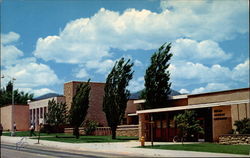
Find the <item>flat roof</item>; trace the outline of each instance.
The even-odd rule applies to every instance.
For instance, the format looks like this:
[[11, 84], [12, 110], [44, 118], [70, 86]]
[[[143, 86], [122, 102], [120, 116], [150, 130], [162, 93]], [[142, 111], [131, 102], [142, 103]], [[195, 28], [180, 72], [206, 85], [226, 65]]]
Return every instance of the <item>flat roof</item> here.
[[188, 94], [188, 96], [193, 96], [206, 95], [220, 93], [230, 92], [239, 91], [246, 90], [250, 91], [250, 90], [249, 86], [248, 88], [244, 88], [234, 89], [219, 91], [209, 92], [204, 93], [192, 94]]
[[213, 103], [199, 104], [183, 106], [174, 107], [160, 108], [155, 109], [141, 110], [135, 112], [138, 114], [149, 113], [153, 113], [166, 112], [171, 111], [186, 110], [193, 109], [204, 108], [220, 106], [227, 106], [240, 104], [245, 103], [250, 103], [250, 99], [246, 99], [248, 100], [239, 100], [233, 101], [217, 102]]
[[[168, 96], [170, 100], [179, 99], [183, 99], [188, 98], [188, 95], [177, 95], [175, 96]], [[145, 103], [146, 100], [145, 99], [141, 99], [139, 100], [135, 100], [134, 103], [136, 104]]]
[[[67, 81], [69, 82], [65, 82], [64, 84], [71, 83], [87, 83], [87, 81]], [[101, 84], [105, 84], [105, 82], [91, 82], [90, 80], [90, 83]]]

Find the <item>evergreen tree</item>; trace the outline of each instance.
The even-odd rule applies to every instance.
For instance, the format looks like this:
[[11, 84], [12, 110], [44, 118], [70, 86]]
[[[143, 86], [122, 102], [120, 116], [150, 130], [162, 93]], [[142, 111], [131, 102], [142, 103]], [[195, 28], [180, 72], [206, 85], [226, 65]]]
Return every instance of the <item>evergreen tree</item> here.
[[192, 135], [194, 135], [198, 133], [202, 133], [203, 135], [204, 131], [203, 128], [200, 126], [199, 121], [200, 120], [196, 120], [196, 114], [195, 112], [190, 110], [191, 111], [185, 110], [185, 112], [174, 117], [174, 119], [176, 123], [180, 133], [179, 133], [181, 137], [182, 143], [183, 144], [184, 137], [189, 138], [187, 139], [192, 138]]
[[65, 125], [67, 122], [68, 116], [67, 107], [66, 103], [55, 103], [57, 102], [53, 99], [48, 101], [48, 113], [45, 114], [45, 118], [47, 123], [50, 125], [58, 127], [60, 125]]
[[82, 124], [87, 114], [87, 111], [89, 107], [89, 96], [91, 87], [90, 86], [89, 81], [90, 81], [89, 79], [87, 83], [81, 83], [78, 87], [75, 95], [73, 98], [73, 100], [70, 111], [70, 122], [73, 127], [74, 127], [74, 131], [73, 133], [76, 137], [78, 139], [80, 134], [79, 133], [79, 128]]
[[128, 87], [129, 82], [132, 78], [133, 74], [131, 71], [133, 64], [134, 63], [129, 64], [130, 60], [129, 60], [125, 62], [124, 58], [122, 58], [117, 62], [116, 62], [113, 68], [108, 76], [106, 80], [105, 89], [105, 93], [103, 101], [103, 111], [105, 112], [109, 127], [111, 128], [112, 134], [112, 139], [116, 139], [116, 131], [117, 127], [121, 122], [124, 116], [125, 111], [127, 102], [129, 98], [130, 94], [129, 90], [126, 89], [127, 85]]
[[[0, 91], [0, 107], [5, 105], [12, 104], [12, 94], [13, 84], [10, 80], [6, 86], [6, 88], [1, 88]], [[27, 104], [27, 100], [32, 100], [33, 98], [33, 94], [25, 93], [22, 91], [20, 93], [18, 89], [17, 89], [15, 90], [14, 91], [14, 103], [17, 104]]]
[[157, 52], [154, 53], [151, 58], [151, 65], [147, 68], [146, 73], [144, 77], [145, 81], [145, 90], [144, 94], [143, 94], [146, 100], [145, 104], [143, 108], [145, 109], [149, 109], [165, 107], [167, 105], [168, 99], [168, 95], [170, 94], [170, 90], [171, 84], [169, 80], [170, 80], [170, 73], [168, 69], [170, 64], [169, 61], [173, 55], [169, 52], [172, 45], [170, 43], [167, 45], [165, 44], [160, 47]]

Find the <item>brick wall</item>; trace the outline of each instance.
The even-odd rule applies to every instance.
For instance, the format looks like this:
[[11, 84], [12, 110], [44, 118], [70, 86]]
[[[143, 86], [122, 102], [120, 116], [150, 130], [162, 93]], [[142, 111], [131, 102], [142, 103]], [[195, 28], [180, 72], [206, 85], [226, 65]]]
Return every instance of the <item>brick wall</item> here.
[[13, 108], [13, 122], [15, 122], [18, 131], [25, 131], [29, 129], [29, 106], [27, 105], [17, 105], [13, 106], [11, 105], [7, 105], [9, 106], [1, 107], [1, 121], [4, 130], [12, 130], [12, 113], [11, 109]]
[[11, 105], [9, 106], [5, 106], [0, 108], [2, 110], [0, 111], [1, 117], [1, 123], [3, 127], [4, 130], [11, 130], [11, 122], [12, 118], [11, 120], [12, 115], [11, 114], [11, 110], [12, 106]]
[[29, 117], [29, 106], [27, 105], [15, 105], [14, 110], [14, 120], [16, 123], [16, 127], [18, 131], [25, 131], [29, 130], [29, 126], [30, 122]]
[[[107, 123], [105, 114], [102, 110], [102, 107], [104, 92], [105, 83], [90, 82], [91, 89], [90, 94], [89, 107], [87, 115], [85, 119], [86, 120], [94, 120], [100, 123], [100, 125], [105, 126], [107, 126]], [[68, 107], [68, 109], [70, 109], [73, 98], [76, 93], [77, 88], [81, 82], [72, 81], [64, 84], [64, 92], [66, 103]]]

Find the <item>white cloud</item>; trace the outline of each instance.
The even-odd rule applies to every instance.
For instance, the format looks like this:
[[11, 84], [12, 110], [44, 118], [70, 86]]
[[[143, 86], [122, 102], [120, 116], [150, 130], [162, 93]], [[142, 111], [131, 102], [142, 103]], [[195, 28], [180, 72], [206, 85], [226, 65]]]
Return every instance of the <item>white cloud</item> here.
[[18, 61], [17, 59], [22, 56], [23, 56], [23, 52], [16, 47], [13, 43], [18, 41], [20, 37], [20, 35], [16, 33], [12, 32], [7, 33], [9, 34], [1, 34], [1, 58], [2, 66], [9, 66], [14, 64]]
[[87, 61], [86, 66], [89, 69], [96, 69], [96, 72], [101, 74], [105, 74], [109, 72], [114, 65], [115, 63], [115, 61], [108, 59], [107, 60], [101, 61]]
[[222, 67], [222, 66], [217, 64], [213, 65], [210, 67], [204, 65], [200, 63], [184, 62], [179, 62], [181, 63], [172, 64], [170, 67], [171, 77], [175, 80], [183, 80], [184, 83], [186, 78], [186, 80], [192, 80], [192, 82], [197, 83], [217, 82], [218, 81], [226, 81], [231, 78], [231, 71], [230, 69], [226, 67]]
[[249, 3], [247, 0], [229, 1], [219, 1], [215, 0], [211, 1], [205, 0], [197, 0], [193, 1], [185, 0], [170, 0], [166, 1], [161, 1], [161, 8], [165, 11], [170, 11], [172, 16], [171, 18], [176, 20], [173, 21], [174, 27], [186, 37], [193, 37], [200, 40], [205, 39], [212, 39], [218, 41], [230, 39], [234, 38], [236, 34], [241, 33], [245, 33], [249, 32], [247, 27], [249, 24]]
[[26, 93], [32, 94], [33, 92], [34, 96], [35, 97], [36, 97], [49, 93], [57, 93], [55, 91], [48, 88], [35, 89], [27, 88], [19, 88], [20, 91], [24, 91]]
[[220, 48], [218, 43], [210, 40], [206, 40], [199, 42], [189, 39], [177, 39], [173, 44], [172, 49], [171, 47], [171, 52], [173, 52], [173, 59], [184, 60], [186, 60], [196, 62], [201, 61], [207, 63], [205, 62], [211, 63], [215, 63], [229, 59], [232, 56], [229, 54], [227, 54]]
[[232, 73], [232, 78], [236, 81], [240, 81], [248, 84], [249, 87], [249, 70], [250, 72], [249, 67], [249, 59], [248, 59], [243, 63], [238, 64], [233, 70]]
[[85, 78], [89, 76], [89, 75], [85, 69], [81, 68], [81, 69], [78, 73], [77, 72], [75, 76], [77, 77], [75, 78]]
[[186, 89], [182, 89], [178, 91], [182, 94], [186, 94], [191, 93]]
[[190, 93], [195, 94], [196, 94], [208, 92], [218, 91], [225, 90], [229, 90], [230, 88], [229, 86], [222, 83], [210, 83], [205, 86], [207, 87], [202, 87], [195, 89]]
[[141, 90], [144, 89], [144, 77], [140, 77], [136, 79], [132, 79], [129, 83], [128, 89], [132, 92], [136, 92]]
[[217, 64], [215, 64], [211, 66], [207, 66], [203, 64], [199, 63], [185, 62], [177, 62], [173, 64], [171, 64], [169, 69], [171, 74], [172, 82], [174, 81], [174, 84], [179, 86], [183, 86], [206, 83], [206, 84], [211, 83], [226, 83], [229, 85], [233, 83], [237, 83], [242, 82], [244, 86], [249, 86], [249, 59], [248, 59], [242, 63], [235, 66], [234, 68], [230, 69]]
[[43, 95], [49, 93], [57, 93], [55, 91], [48, 88], [40, 88], [42, 89], [37, 89], [33, 90], [33, 92], [35, 95], [35, 97]]
[[[28, 61], [30, 60], [25, 60], [29, 62], [25, 62], [19, 63], [13, 66], [7, 67], [6, 69], [2, 70], [2, 74], [5, 74], [9, 76], [15, 77], [16, 79], [15, 85], [19, 88], [30, 88], [42, 86], [47, 86], [60, 83], [63, 81], [60, 81], [54, 71], [48, 66], [44, 64], [39, 64], [33, 61], [33, 62]], [[9, 79], [10, 78], [6, 78], [3, 80], [5, 84]]]
[[5, 45], [6, 44], [12, 43], [18, 41], [20, 37], [20, 35], [14, 32], [10, 32], [7, 34], [1, 34], [1, 44]]
[[[186, 9], [177, 2], [173, 1], [166, 3], [174, 9], [167, 9], [159, 13], [149, 11], [144, 9], [142, 10], [128, 9], [121, 13], [101, 8], [94, 16], [87, 18], [82, 18], [69, 22], [60, 34], [38, 39], [34, 55], [45, 60], [52, 60], [63, 63], [79, 63], [83, 64], [89, 61], [101, 61], [105, 57], [110, 56], [109, 49], [114, 48], [122, 50], [139, 49], [148, 50], [157, 48], [166, 41], [173, 41], [183, 37], [187, 37], [198, 41], [203, 40], [209, 40], [202, 43], [197, 43], [197, 52], [200, 52], [199, 47], [207, 48], [206, 52], [197, 54], [211, 58], [214, 56], [219, 57], [226, 55], [213, 41], [220, 41], [234, 38], [235, 35], [239, 33], [243, 34], [248, 32], [248, 8], [247, 1], [224, 1], [220, 2], [216, 1], [190, 1]], [[212, 55], [210, 50], [217, 50]]]
[[5, 86], [7, 82], [12, 78], [9, 77], [13, 77], [16, 78], [15, 85], [14, 83], [15, 88], [17, 88], [27, 90], [32, 90], [36, 93], [40, 93], [42, 91], [35, 91], [33, 90], [39, 88], [37, 87], [46, 86], [50, 86], [55, 84], [62, 83], [62, 81], [58, 79], [58, 78], [54, 71], [47, 65], [40, 63], [38, 63], [34, 57], [30, 57], [22, 58], [23, 55], [24, 57], [24, 53], [15, 46], [13, 42], [17, 42], [19, 40], [20, 36], [19, 34], [13, 32], [9, 32], [11, 33], [1, 35], [1, 38], [4, 42], [4, 44], [1, 44], [2, 62], [3, 62], [2, 69], [2, 74], [6, 77], [1, 80], [2, 86]]

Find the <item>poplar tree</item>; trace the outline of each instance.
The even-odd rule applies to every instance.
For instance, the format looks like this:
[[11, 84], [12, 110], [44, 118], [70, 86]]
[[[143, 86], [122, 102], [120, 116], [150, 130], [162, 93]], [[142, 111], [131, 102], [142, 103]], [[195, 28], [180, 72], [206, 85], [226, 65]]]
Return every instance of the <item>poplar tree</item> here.
[[168, 69], [170, 64], [169, 61], [172, 57], [172, 53], [169, 52], [171, 47], [171, 43], [167, 44], [163, 44], [158, 50], [158, 51], [153, 54], [151, 58], [151, 65], [147, 68], [146, 73], [144, 77], [145, 81], [145, 89], [144, 96], [146, 100], [143, 109], [146, 109], [161, 108], [166, 106], [168, 101], [168, 95], [169, 95], [171, 91], [170, 89], [171, 85], [170, 78], [170, 73]]
[[73, 100], [70, 111], [70, 123], [73, 127], [74, 128], [73, 135], [75, 135], [76, 138], [79, 139], [79, 128], [80, 126], [83, 122], [87, 114], [87, 113], [89, 106], [89, 96], [91, 87], [90, 86], [89, 81], [90, 81], [89, 79], [87, 83], [81, 83], [78, 87], [75, 95], [73, 98]]
[[116, 131], [117, 127], [121, 122], [124, 116], [127, 102], [129, 98], [130, 94], [129, 90], [126, 89], [127, 85], [128, 87], [129, 82], [132, 78], [133, 74], [131, 71], [133, 64], [132, 62], [130, 65], [130, 60], [126, 61], [122, 58], [117, 62], [116, 62], [113, 68], [107, 78], [104, 90], [105, 92], [103, 100], [103, 111], [105, 112], [108, 124], [111, 129], [112, 133], [112, 139], [116, 139]]

